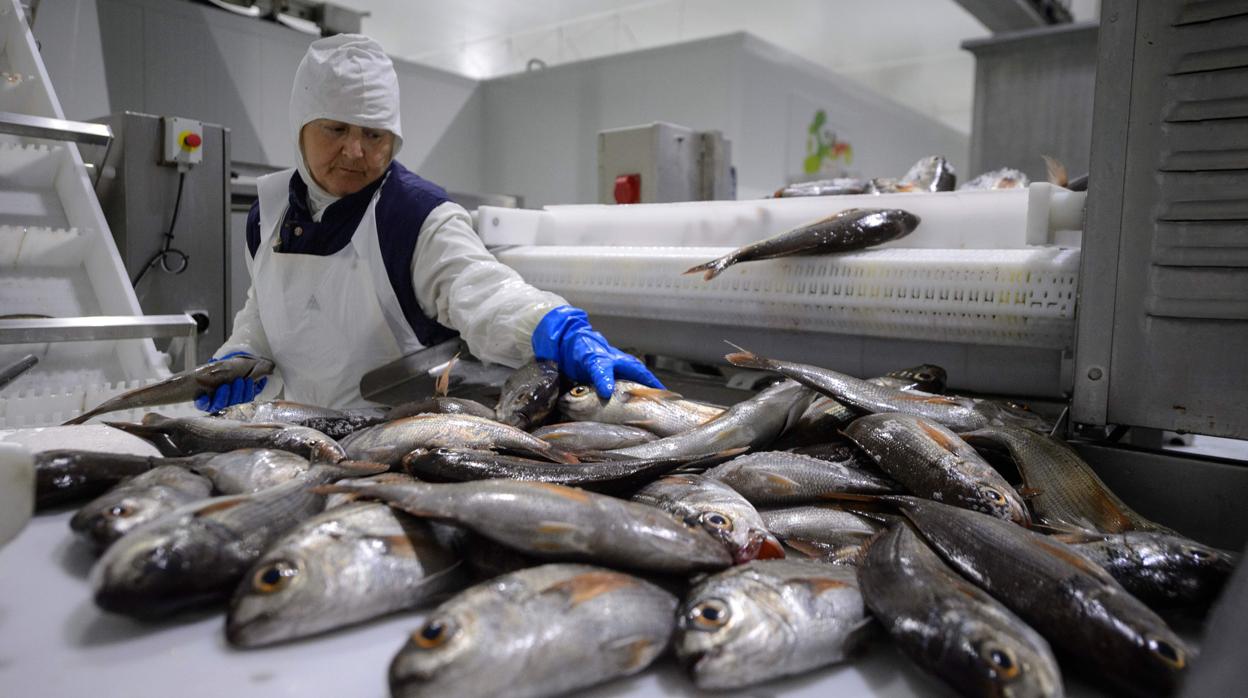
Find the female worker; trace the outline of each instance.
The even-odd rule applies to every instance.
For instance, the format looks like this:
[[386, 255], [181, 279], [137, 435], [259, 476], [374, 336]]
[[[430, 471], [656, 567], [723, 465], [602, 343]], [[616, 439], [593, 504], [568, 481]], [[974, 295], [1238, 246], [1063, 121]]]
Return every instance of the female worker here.
[[[243, 353], [273, 358], [288, 400], [335, 408], [367, 406], [359, 387], [361, 376], [374, 368], [459, 333], [477, 358], [516, 367], [532, 358], [556, 361], [563, 374], [578, 382], [592, 382], [600, 395], [609, 397], [617, 377], [662, 387], [640, 361], [610, 346], [589, 324], [585, 313], [555, 295], [530, 286], [485, 249], [464, 209], [449, 200], [444, 190], [393, 161], [402, 144], [398, 83], [392, 64], [377, 43], [365, 36], [344, 34], [312, 42], [296, 73], [288, 111], [297, 167], [258, 179], [258, 199], [247, 219], [248, 270], [253, 280], [247, 300], [217, 358]], [[201, 409], [212, 411], [254, 398], [267, 382], [240, 379], [196, 400]]]

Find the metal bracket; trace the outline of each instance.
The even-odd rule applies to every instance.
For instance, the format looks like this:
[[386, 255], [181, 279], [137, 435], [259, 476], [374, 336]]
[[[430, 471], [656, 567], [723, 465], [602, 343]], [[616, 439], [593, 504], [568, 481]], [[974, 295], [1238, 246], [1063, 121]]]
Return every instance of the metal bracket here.
[[24, 344], [56, 342], [185, 337], [187, 341], [186, 368], [191, 369], [196, 366], [197, 324], [189, 314], [172, 315], [120, 316], [95, 316], [71, 318], [53, 318], [0, 320], [0, 344]]

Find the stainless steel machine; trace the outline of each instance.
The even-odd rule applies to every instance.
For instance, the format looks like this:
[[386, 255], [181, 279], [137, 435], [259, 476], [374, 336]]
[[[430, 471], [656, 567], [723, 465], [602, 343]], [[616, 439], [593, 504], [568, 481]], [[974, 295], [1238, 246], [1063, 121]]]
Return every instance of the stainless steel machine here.
[[[195, 363], [206, 362], [227, 337], [230, 318], [224, 289], [230, 288], [232, 271], [226, 262], [229, 219], [229, 129], [216, 125], [124, 111], [98, 120], [111, 127], [116, 139], [103, 168], [96, 188], [102, 208], [142, 308], [149, 314], [188, 313], [197, 321], [199, 337]], [[171, 158], [165, 149], [180, 136], [198, 143], [185, 158]], [[187, 149], [175, 143], [177, 154]]]
[[699, 132], [687, 127], [656, 121], [650, 124], [606, 130], [598, 135], [599, 203], [623, 204], [736, 199], [735, 173], [731, 163], [731, 143], [718, 131]]

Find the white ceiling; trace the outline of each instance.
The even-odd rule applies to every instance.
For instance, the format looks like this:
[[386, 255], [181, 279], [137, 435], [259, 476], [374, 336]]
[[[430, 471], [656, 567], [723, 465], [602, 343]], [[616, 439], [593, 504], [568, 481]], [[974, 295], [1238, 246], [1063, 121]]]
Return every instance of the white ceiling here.
[[[754, 0], [638, 0], [630, 3], [605, 0], [548, 0], [542, 3], [522, 0], [332, 0], [337, 4], [372, 13], [363, 21], [363, 31], [378, 39], [391, 54], [479, 79], [523, 71], [531, 58], [550, 65], [744, 30], [858, 81], [882, 94], [931, 115], [964, 132], [969, 132], [974, 68], [973, 58], [958, 47], [962, 40], [985, 36], [989, 33], [954, 0], [775, 0], [765, 3]], [[1076, 19], [1094, 19], [1099, 13], [1099, 0], [1074, 0]]]

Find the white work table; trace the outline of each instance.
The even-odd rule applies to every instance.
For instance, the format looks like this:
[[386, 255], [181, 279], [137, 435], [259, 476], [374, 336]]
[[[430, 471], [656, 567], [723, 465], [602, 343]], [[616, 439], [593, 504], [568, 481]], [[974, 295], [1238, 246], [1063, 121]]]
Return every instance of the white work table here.
[[[320, 696], [380, 698], [387, 695], [387, 667], [393, 655], [422, 620], [419, 613], [405, 613], [306, 640], [263, 649], [235, 650], [225, 644], [223, 610], [191, 615], [160, 623], [143, 623], [101, 611], [92, 602], [87, 575], [95, 556], [68, 531], [69, 510], [37, 515], [20, 535], [0, 552], [0, 695], [48, 698], [83, 695], [136, 698], [219, 696], [269, 698]], [[851, 662], [787, 680], [769, 682], [735, 693], [699, 693], [672, 659], [664, 659], [640, 675], [611, 682], [578, 695], [602, 696], [737, 695], [789, 697], [870, 696], [893, 698], [954, 695], [952, 691], [914, 666], [882, 637], [875, 638]], [[1066, 676], [1068, 696], [1100, 695]]]

